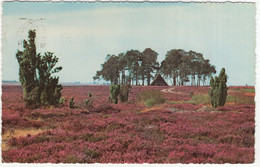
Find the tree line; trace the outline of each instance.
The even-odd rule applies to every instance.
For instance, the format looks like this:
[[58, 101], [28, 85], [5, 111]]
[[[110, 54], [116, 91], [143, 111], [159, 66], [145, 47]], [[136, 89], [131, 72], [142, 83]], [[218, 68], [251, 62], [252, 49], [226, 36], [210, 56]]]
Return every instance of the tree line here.
[[[107, 55], [106, 61], [101, 65], [102, 69], [95, 74], [94, 79], [104, 79], [111, 82], [109, 102], [117, 103], [119, 97], [121, 102], [126, 102], [128, 99], [129, 90], [131, 89], [131, 85], [145, 84], [145, 80], [148, 86], [155, 74], [162, 74], [164, 77], [172, 79], [174, 85], [185, 85], [183, 84], [199, 85], [202, 80], [203, 86], [211, 77], [210, 84], [211, 88], [209, 92], [211, 103], [213, 107], [223, 106], [225, 103], [227, 95], [227, 77], [224, 67], [221, 71], [219, 77], [212, 78], [212, 73], [216, 74], [215, 66], [211, 65], [208, 59], [204, 59], [202, 54], [191, 51], [187, 52], [182, 49], [173, 49], [167, 52], [163, 61], [159, 64], [157, 61], [158, 53], [150, 48], [146, 48], [143, 52], [136, 50], [132, 50], [116, 55]], [[17, 50], [16, 56], [19, 66], [19, 77], [23, 90], [23, 99], [25, 102], [27, 107], [34, 107], [54, 105], [55, 106], [62, 105], [65, 99], [61, 96], [62, 86], [58, 83], [60, 78], [51, 75], [62, 70], [62, 66], [56, 67], [58, 59], [52, 52], [45, 52], [44, 55], [37, 53], [35, 44], [36, 32], [35, 30], [29, 30], [28, 35], [28, 40], [23, 40], [23, 51]], [[85, 102], [86, 105], [92, 105], [93, 99], [91, 94], [89, 94], [89, 98]], [[74, 108], [74, 98], [72, 97], [69, 104], [70, 108]]]
[[105, 61], [101, 66], [101, 70], [97, 71], [93, 79], [95, 80], [99, 79], [103, 79], [112, 83], [110, 84], [116, 84], [145, 85], [150, 85], [152, 80], [157, 74], [161, 74], [165, 78], [170, 80], [174, 86], [179, 85], [196, 85], [200, 87], [201, 83], [208, 86], [211, 75], [216, 73], [215, 66], [211, 65], [209, 59], [204, 59], [203, 54], [192, 51], [188, 52], [182, 49], [173, 49], [167, 52], [164, 60], [160, 63], [157, 61], [158, 53], [150, 48], [146, 48], [142, 53], [138, 50], [130, 50], [125, 53], [121, 53], [117, 55], [112, 55], [108, 54]]

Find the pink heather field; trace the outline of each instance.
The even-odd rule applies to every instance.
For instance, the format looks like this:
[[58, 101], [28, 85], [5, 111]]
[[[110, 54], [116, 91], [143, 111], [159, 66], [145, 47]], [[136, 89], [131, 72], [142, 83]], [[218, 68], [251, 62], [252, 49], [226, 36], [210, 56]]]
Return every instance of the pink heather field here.
[[[22, 90], [20, 86], [11, 85], [2, 87], [2, 161], [6, 163], [14, 162], [25, 163], [222, 163], [253, 163], [255, 152], [254, 144], [255, 122], [255, 92], [254, 87], [229, 87], [227, 100], [225, 106], [216, 108], [211, 107], [208, 92], [210, 87], [181, 86], [177, 87], [142, 86], [133, 86], [127, 103], [112, 104], [108, 102], [109, 92], [109, 86], [64, 86], [62, 93], [66, 100], [63, 107], [44, 107], [36, 109], [27, 109], [22, 99]], [[136, 94], [149, 89], [160, 90], [166, 99], [165, 103], [148, 107], [137, 101]], [[92, 93], [94, 100], [94, 109], [89, 113], [83, 102], [88, 97], [88, 93]], [[69, 101], [71, 97], [75, 97], [76, 108], [69, 109]]]

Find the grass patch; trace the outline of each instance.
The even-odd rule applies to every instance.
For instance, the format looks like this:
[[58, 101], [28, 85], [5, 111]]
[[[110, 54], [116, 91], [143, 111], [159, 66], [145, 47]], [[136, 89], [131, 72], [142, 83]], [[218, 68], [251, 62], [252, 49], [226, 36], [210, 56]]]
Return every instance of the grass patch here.
[[197, 94], [193, 96], [192, 97], [190, 101], [190, 103], [195, 104], [204, 104], [205, 105], [210, 104], [210, 98], [208, 94]]
[[239, 96], [235, 95], [237, 96], [233, 95], [228, 95], [227, 98], [226, 103], [229, 103], [237, 105], [241, 104], [250, 105], [255, 105], [254, 97], [249, 96], [245, 96], [241, 95]]
[[163, 109], [159, 107], [153, 107], [151, 108], [145, 108], [145, 109], [141, 111], [143, 113], [151, 111]]
[[151, 107], [157, 104], [161, 104], [165, 103], [166, 99], [163, 94], [162, 94], [160, 90], [145, 90], [145, 91], [138, 93], [136, 98], [137, 98], [138, 103], [143, 104], [147, 107]]
[[[243, 104], [246, 105], [255, 105], [254, 97], [252, 96], [236, 95], [228, 95], [226, 100], [226, 104], [239, 105]], [[210, 102], [210, 98], [208, 94], [199, 94], [192, 96], [192, 97], [190, 101], [190, 103], [195, 104], [201, 104], [208, 105], [212, 104]]]
[[243, 92], [250, 93], [255, 93], [255, 89], [253, 88], [249, 88], [251, 89], [242, 89]]
[[179, 104], [188, 103], [192, 103], [189, 101], [183, 101], [185, 100], [176, 101], [172, 100], [174, 101], [167, 101], [167, 104]]
[[2, 142], [1, 146], [3, 151], [5, 151], [9, 149], [9, 144], [8, 146], [7, 141], [14, 137], [16, 137], [14, 138], [24, 137], [28, 135], [36, 135], [44, 131], [42, 130], [44, 129], [12, 129], [7, 131], [3, 134], [2, 135]]

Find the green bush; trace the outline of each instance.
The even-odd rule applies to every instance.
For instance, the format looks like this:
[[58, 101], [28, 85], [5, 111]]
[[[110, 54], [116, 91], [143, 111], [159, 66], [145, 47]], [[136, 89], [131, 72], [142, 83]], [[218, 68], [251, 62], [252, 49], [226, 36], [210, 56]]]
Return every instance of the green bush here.
[[92, 97], [92, 94], [90, 93], [88, 93], [88, 97]]
[[110, 96], [109, 101], [112, 103], [117, 104], [118, 102], [118, 96], [120, 92], [120, 85], [110, 85]]
[[162, 93], [161, 94], [160, 90], [146, 90], [144, 91], [143, 91], [139, 93], [138, 93], [136, 98], [139, 103], [144, 104], [148, 107], [149, 107], [153, 106], [157, 104], [161, 104], [165, 102], [166, 100]]
[[222, 69], [218, 77], [216, 75], [215, 80], [212, 76], [211, 79], [210, 83], [211, 89], [209, 91], [209, 95], [210, 97], [212, 106], [215, 108], [219, 106], [224, 106], [225, 102], [226, 102], [227, 92], [228, 89], [226, 84], [227, 80], [227, 76], [225, 72], [225, 68], [222, 68]]
[[72, 97], [69, 102], [69, 108], [75, 108], [75, 104], [74, 97]]
[[52, 75], [59, 72], [63, 67], [55, 67], [58, 62], [58, 58], [51, 52], [45, 52], [44, 55], [36, 52], [36, 41], [35, 43], [36, 35], [36, 30], [29, 30], [28, 35], [28, 40], [24, 40], [23, 45], [24, 48], [23, 51], [17, 50], [16, 57], [18, 61], [19, 67], [19, 78], [23, 91], [23, 99], [25, 102], [27, 107], [31, 107], [33, 108], [45, 105], [58, 105], [61, 97], [62, 86], [58, 83], [60, 78]]
[[156, 103], [155, 99], [147, 99], [145, 102], [145, 106], [150, 107], [154, 106]]
[[59, 105], [64, 105], [65, 101], [65, 97], [61, 97], [59, 100]]
[[93, 104], [94, 98], [93, 98], [91, 93], [88, 93], [88, 97], [85, 101], [85, 105], [88, 107], [93, 107]]
[[85, 101], [85, 105], [88, 107], [92, 107], [93, 105], [93, 98], [89, 98], [91, 99], [86, 99]]
[[90, 101], [91, 100], [87, 99], [85, 101], [85, 105], [88, 105]]

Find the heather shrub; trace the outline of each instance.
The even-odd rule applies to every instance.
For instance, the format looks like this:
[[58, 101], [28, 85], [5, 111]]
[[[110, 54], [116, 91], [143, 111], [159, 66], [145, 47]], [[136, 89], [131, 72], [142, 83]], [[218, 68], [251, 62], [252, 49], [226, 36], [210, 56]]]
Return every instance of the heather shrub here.
[[166, 100], [166, 99], [162, 93], [161, 94], [160, 90], [145, 90], [145, 91], [138, 93], [136, 98], [139, 103], [144, 104], [148, 107], [154, 106], [156, 104], [161, 104], [165, 102]]
[[[76, 94], [77, 100], [84, 104], [84, 99], [89, 98], [88, 92], [93, 93], [97, 106], [91, 114], [81, 114], [82, 108], [78, 110], [59, 108], [54, 109], [44, 108], [33, 110], [26, 109], [22, 116], [16, 106], [11, 106], [10, 102], [23, 105], [23, 101], [19, 98], [22, 93], [22, 88], [18, 89], [3, 89], [3, 108], [2, 119], [3, 123], [2, 136], [2, 161], [8, 163], [20, 162], [43, 163], [154, 163], [253, 163], [255, 155], [255, 105], [247, 105], [223, 106], [213, 110], [231, 111], [229, 112], [207, 112], [207, 107], [197, 112], [187, 112], [185, 111], [194, 111], [203, 107], [203, 104], [191, 104], [188, 92], [193, 91], [195, 97], [197, 93], [204, 93], [206, 87], [202, 87], [204, 92], [188, 89], [183, 95], [179, 94], [177, 98], [185, 96], [189, 99], [177, 102], [180, 104], [166, 104], [162, 107], [151, 107], [144, 109], [151, 112], [137, 112], [145, 108], [134, 103], [121, 104], [116, 106], [107, 104], [107, 98], [109, 95], [109, 86], [98, 86], [84, 87], [76, 86], [64, 88], [65, 97], [71, 97]], [[143, 87], [137, 86], [132, 89], [134, 97], [143, 90], [154, 89], [163, 89], [160, 87]], [[40, 122], [44, 123], [40, 129], [34, 129], [34, 124]], [[162, 93], [168, 97], [175, 98], [171, 93]], [[21, 133], [16, 133], [16, 129], [21, 129]], [[66, 105], [68, 105], [70, 98], [66, 99]], [[235, 92], [231, 95], [242, 95]], [[16, 92], [13, 95], [9, 92]], [[11, 129], [15, 129], [11, 134]], [[184, 110], [185, 112], [178, 112]]]
[[224, 106], [225, 102], [226, 102], [227, 92], [228, 89], [226, 84], [227, 80], [227, 76], [225, 72], [225, 68], [222, 68], [222, 69], [218, 77], [216, 75], [215, 80], [212, 76], [210, 82], [210, 84], [211, 88], [209, 92], [209, 95], [211, 99], [211, 103], [214, 108], [218, 107], [219, 106]]
[[190, 103], [195, 104], [210, 104], [210, 99], [209, 95], [205, 94], [197, 94], [193, 96], [192, 97], [190, 101]]
[[89, 142], [93, 143], [104, 140], [108, 138], [105, 134], [98, 134], [94, 135], [89, 133], [85, 133], [87, 134], [84, 134], [82, 138], [86, 141]]
[[118, 96], [120, 92], [120, 85], [110, 85], [110, 102], [116, 104], [118, 103]]
[[72, 97], [69, 102], [69, 108], [73, 108], [71, 109], [75, 108], [75, 104], [74, 97]]
[[81, 159], [75, 155], [71, 154], [68, 154], [65, 158], [65, 163], [77, 163], [81, 162]]
[[255, 143], [255, 139], [253, 135], [247, 135], [243, 136], [242, 144], [246, 147], [254, 147]]
[[93, 158], [97, 158], [101, 155], [100, 152], [93, 150], [89, 149], [85, 149], [85, 151], [84, 152], [87, 157]]

